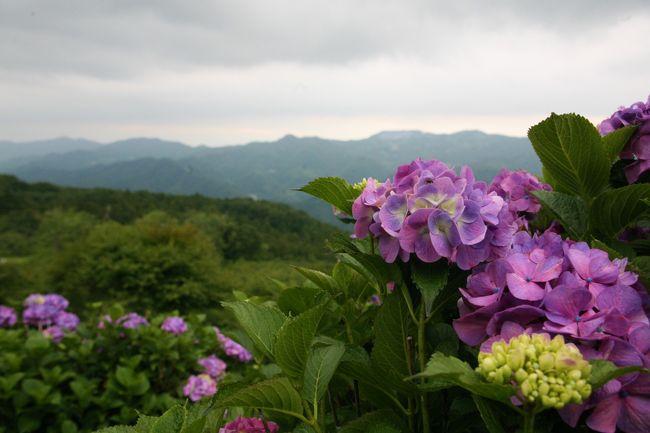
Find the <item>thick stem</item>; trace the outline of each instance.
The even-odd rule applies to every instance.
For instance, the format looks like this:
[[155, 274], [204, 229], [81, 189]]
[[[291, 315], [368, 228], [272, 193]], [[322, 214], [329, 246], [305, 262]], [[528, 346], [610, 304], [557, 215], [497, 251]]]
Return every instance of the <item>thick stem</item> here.
[[[420, 302], [420, 311], [418, 323], [418, 344], [419, 370], [421, 372], [425, 371], [427, 358], [426, 343], [426, 318], [424, 302]], [[421, 399], [421, 409], [423, 433], [430, 433], [430, 424], [427, 400], [427, 394], [422, 392]], [[422, 382], [424, 382], [424, 378], [421, 378]]]
[[523, 433], [534, 433], [535, 413], [535, 412], [531, 410], [532, 411], [527, 411], [524, 413], [523, 422]]

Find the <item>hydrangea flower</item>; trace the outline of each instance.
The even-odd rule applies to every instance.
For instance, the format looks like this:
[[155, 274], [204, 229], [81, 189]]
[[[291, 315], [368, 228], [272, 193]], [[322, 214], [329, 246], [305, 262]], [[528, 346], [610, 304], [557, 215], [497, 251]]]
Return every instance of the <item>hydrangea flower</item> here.
[[39, 294], [31, 294], [24, 302], [25, 309], [23, 312], [23, 320], [25, 324], [39, 327], [48, 326], [56, 322], [56, 317], [68, 307], [69, 303], [65, 298], [57, 294], [49, 294], [45, 295]]
[[248, 350], [238, 343], [223, 334], [218, 327], [214, 327], [215, 332], [218, 340], [227, 356], [237, 359], [242, 362], [250, 362], [253, 358], [252, 354]]
[[129, 329], [133, 329], [137, 328], [141, 326], [147, 326], [149, 323], [146, 318], [143, 317], [134, 312], [132, 312], [123, 316], [115, 321], [116, 324], [125, 328]]
[[227, 364], [222, 360], [215, 355], [211, 355], [211, 356], [200, 359], [196, 362], [203, 367], [204, 373], [208, 374], [211, 377], [216, 380], [220, 379], [224, 375], [227, 368]]
[[641, 175], [650, 169], [650, 95], [647, 102], [637, 102], [628, 107], [621, 107], [609, 118], [602, 121], [597, 127], [602, 136], [629, 125], [641, 125], [635, 136], [630, 141], [620, 155], [620, 159], [632, 161], [625, 168], [625, 174], [629, 183], [633, 183], [637, 181]]
[[52, 339], [52, 341], [56, 343], [60, 342], [63, 338], [64, 336], [64, 332], [62, 328], [58, 326], [54, 325], [56, 326], [51, 326], [41, 331], [44, 336], [48, 338]]
[[75, 331], [80, 323], [80, 319], [76, 314], [68, 312], [63, 311], [58, 313], [54, 320], [54, 324], [64, 330], [69, 331]]
[[[460, 317], [454, 321], [453, 326], [460, 339], [468, 345], [481, 345], [481, 351], [488, 351], [494, 342], [507, 341], [522, 333], [545, 333], [562, 336], [577, 347], [586, 359], [606, 359], [619, 366], [650, 365], [650, 295], [638, 281], [638, 276], [626, 270], [627, 260], [610, 260], [604, 251], [591, 248], [585, 243], [565, 240], [551, 230], [534, 236], [522, 231], [516, 234], [509, 253], [503, 258], [475, 268], [467, 282], [467, 287], [460, 291], [462, 296], [458, 303]], [[645, 410], [641, 400], [630, 400], [630, 407], [626, 398], [647, 385], [639, 375], [627, 375], [618, 385], [610, 383], [580, 405], [569, 405], [561, 411], [563, 418], [570, 424], [575, 426], [581, 413], [596, 407], [587, 420], [590, 427], [603, 432], [613, 432], [617, 427], [626, 432], [650, 431], [650, 419], [638, 414]], [[613, 403], [608, 407], [617, 414], [605, 416], [602, 401], [609, 398]], [[623, 390], [623, 394], [615, 394], [614, 389]]]
[[479, 364], [476, 371], [485, 377], [487, 381], [500, 384], [511, 383], [517, 387], [518, 392], [515, 397], [518, 404], [537, 405], [547, 408], [561, 409], [570, 403], [580, 404], [591, 395], [591, 387], [588, 382], [591, 372], [591, 365], [585, 360], [576, 345], [566, 343], [560, 334], [551, 339], [548, 334], [531, 334], [524, 333], [507, 341], [497, 341], [492, 344], [489, 351], [481, 351], [478, 356]]
[[105, 329], [107, 323], [111, 325], [114, 323], [111, 316], [109, 315], [103, 315], [100, 319], [97, 325], [97, 328], [100, 329]]
[[171, 333], [177, 335], [181, 335], [185, 333], [188, 329], [186, 324], [182, 317], [174, 316], [170, 316], [165, 319], [160, 328], [166, 332]]
[[217, 391], [217, 384], [215, 380], [207, 374], [201, 374], [199, 375], [193, 375], [189, 377], [187, 383], [183, 389], [184, 395], [194, 402], [208, 396], [214, 395]]
[[[377, 239], [381, 256], [388, 262], [399, 260], [407, 262], [412, 254], [422, 261], [431, 263], [444, 258], [464, 269], [469, 269], [486, 260], [501, 257], [511, 244], [512, 236], [525, 224], [518, 211], [537, 212], [539, 205], [527, 195], [531, 190], [548, 188], [531, 175], [521, 171], [506, 174], [489, 188], [485, 182], [476, 181], [470, 168], [464, 166], [458, 175], [444, 163], [436, 160], [426, 161], [419, 159], [408, 164], [398, 167], [393, 178], [381, 183], [372, 178], [367, 180], [361, 193], [354, 202], [352, 208], [355, 221], [354, 235], [359, 239], [370, 235]], [[519, 177], [527, 182], [520, 190], [511, 186]], [[509, 209], [509, 201], [515, 199], [514, 208]]]
[[0, 304], [0, 328], [6, 327], [10, 327], [14, 326], [17, 320], [17, 316], [14, 309]]
[[247, 418], [239, 416], [233, 421], [220, 428], [219, 433], [277, 433], [279, 428], [277, 424], [273, 422], [263, 420], [259, 418]]
[[551, 191], [551, 185], [541, 183], [537, 177], [524, 170], [520, 170], [510, 171], [506, 169], [501, 169], [490, 185], [488, 191], [490, 192], [494, 191], [507, 202], [510, 210], [516, 212], [536, 213], [540, 211], [541, 205], [537, 199], [531, 195], [531, 192], [539, 190]]

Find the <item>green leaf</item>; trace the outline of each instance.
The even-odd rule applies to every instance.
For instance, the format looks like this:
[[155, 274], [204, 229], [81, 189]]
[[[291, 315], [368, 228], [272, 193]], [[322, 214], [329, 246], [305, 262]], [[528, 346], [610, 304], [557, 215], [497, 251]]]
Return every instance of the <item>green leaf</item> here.
[[423, 377], [431, 379], [432, 382], [423, 384], [420, 388], [427, 391], [436, 391], [453, 386], [459, 386], [479, 396], [502, 402], [509, 404], [511, 396], [515, 394], [515, 387], [508, 385], [500, 385], [487, 382], [466, 363], [457, 358], [446, 356], [440, 353], [434, 353], [427, 365], [424, 371], [412, 377], [414, 378]]
[[222, 305], [232, 311], [241, 326], [256, 346], [267, 355], [272, 357], [275, 337], [277, 333], [286, 320], [286, 316], [278, 309], [274, 307], [253, 304], [249, 302], [227, 302]]
[[498, 418], [497, 413], [493, 406], [493, 404], [478, 396], [472, 393], [472, 397], [477, 408], [480, 414], [489, 433], [506, 433]]
[[309, 280], [314, 283], [317, 287], [322, 289], [328, 292], [334, 296], [339, 292], [339, 288], [335, 280], [330, 276], [320, 271], [296, 266], [293, 266], [293, 268]]
[[578, 240], [582, 239], [588, 228], [588, 213], [584, 202], [580, 197], [566, 194], [560, 192], [542, 191], [534, 191], [533, 194], [546, 209], [550, 210], [574, 239]]
[[152, 428], [152, 432], [159, 433], [180, 433], [185, 421], [186, 411], [182, 406], [176, 405], [165, 412], [162, 416], [157, 419]]
[[398, 265], [387, 263], [380, 257], [376, 255], [358, 253], [354, 254], [340, 253], [337, 256], [341, 262], [349, 266], [369, 280], [372, 284], [376, 284], [378, 289], [383, 292], [387, 284], [392, 281], [399, 285], [401, 278], [401, 274]]
[[359, 194], [350, 183], [343, 179], [338, 177], [321, 177], [310, 182], [298, 190], [304, 192], [322, 200], [334, 206], [347, 215], [352, 215], [352, 202], [356, 199]]
[[594, 360], [590, 362], [592, 370], [589, 382], [594, 390], [595, 390], [601, 387], [611, 380], [626, 374], [636, 372], [641, 372], [645, 374], [650, 374], [650, 370], [640, 366], [620, 367], [606, 360]]
[[296, 378], [302, 376], [312, 343], [314, 337], [325, 310], [326, 304], [323, 304], [307, 311], [294, 318], [288, 319], [280, 329], [277, 334], [274, 349], [274, 356], [276, 362], [288, 376]]
[[149, 390], [150, 386], [149, 380], [144, 372], [136, 372], [129, 368], [128, 367], [118, 366], [116, 370], [115, 377], [118, 382], [127, 389], [129, 393], [136, 395], [141, 395], [145, 393]]
[[318, 403], [325, 393], [331, 379], [334, 374], [345, 351], [344, 343], [338, 342], [336, 344], [320, 347], [313, 348], [310, 354], [305, 367], [303, 387], [301, 393], [303, 397], [317, 407]]
[[36, 334], [34, 335], [30, 335], [27, 339], [25, 343], [25, 348], [30, 351], [37, 351], [45, 349], [49, 347], [51, 340], [47, 338], [40, 334]]
[[449, 272], [449, 268], [446, 262], [441, 260], [433, 264], [417, 261], [412, 261], [411, 269], [413, 281], [422, 294], [425, 305], [427, 318], [430, 315], [433, 303], [447, 283]]
[[620, 153], [638, 129], [638, 125], [629, 125], [609, 133], [602, 138], [603, 145], [606, 153], [611, 163], [615, 162], [619, 157]]
[[358, 418], [355, 419], [342, 426], [338, 433], [366, 433], [372, 431], [377, 428], [393, 429], [385, 431], [399, 432], [402, 431], [400, 424], [396, 421], [400, 418], [392, 411], [385, 409], [367, 413]]
[[278, 297], [277, 304], [283, 313], [297, 315], [306, 311], [324, 302], [330, 298], [329, 294], [321, 289], [310, 287], [291, 287], [282, 291]]
[[250, 386], [236, 392], [224, 399], [217, 402], [221, 407], [234, 407], [253, 408], [270, 410], [286, 414], [300, 419], [304, 421], [303, 412], [302, 400], [299, 394], [293, 387], [287, 378], [277, 378], [261, 382]]
[[545, 169], [552, 177], [555, 182], [556, 190], [567, 193], [580, 196], [588, 202], [607, 187], [609, 179], [610, 162], [603, 146], [601, 138], [596, 128], [586, 118], [573, 114], [553, 115], [529, 129], [528, 136]]
[[33, 398], [38, 402], [43, 401], [52, 388], [51, 386], [47, 385], [41, 381], [36, 379], [29, 378], [24, 380], [21, 384], [21, 388], [25, 393]]
[[375, 321], [374, 332], [375, 337], [373, 349], [371, 355], [371, 361], [373, 366], [383, 378], [384, 384], [408, 392], [413, 392], [412, 384], [403, 380], [410, 375], [409, 364], [409, 352], [406, 345], [409, 336], [413, 335], [413, 324], [403, 297], [399, 296], [388, 296], [380, 308]]
[[136, 427], [126, 426], [113, 426], [111, 427], [103, 428], [94, 432], [95, 433], [140, 433], [139, 431], [134, 428]]
[[152, 416], [139, 415], [138, 420], [135, 426], [135, 430], [139, 433], [151, 433], [154, 425], [158, 419], [158, 417]]
[[591, 216], [591, 222], [592, 226], [596, 232], [603, 235], [606, 242], [613, 237], [624, 228], [639, 219], [649, 208], [642, 200], [650, 198], [650, 184], [636, 184], [607, 191], [599, 195], [593, 202]]

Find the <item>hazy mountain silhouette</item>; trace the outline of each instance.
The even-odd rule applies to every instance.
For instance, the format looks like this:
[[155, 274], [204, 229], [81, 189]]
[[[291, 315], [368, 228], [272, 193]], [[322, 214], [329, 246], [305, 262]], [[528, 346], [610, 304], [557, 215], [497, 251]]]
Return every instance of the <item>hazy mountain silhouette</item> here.
[[501, 167], [522, 168], [538, 173], [540, 164], [527, 139], [486, 134], [479, 131], [466, 131], [453, 134], [433, 134], [416, 131], [385, 131], [364, 139], [346, 141], [288, 135], [274, 142], [255, 142], [245, 145], [213, 148], [188, 146], [181, 143], [152, 139], [131, 139], [103, 145], [89, 141], [56, 139], [58, 146], [44, 150], [33, 143], [22, 143], [33, 153], [15, 158], [6, 158], [4, 143], [0, 141], [0, 171], [13, 174], [29, 181], [47, 181], [63, 185], [168, 192], [186, 194], [199, 193], [215, 197], [247, 196], [288, 203], [326, 221], [331, 221], [329, 208], [294, 190], [317, 176], [340, 176], [354, 182], [370, 175], [383, 180], [391, 175], [396, 167], [418, 157], [425, 159], [439, 159], [459, 168], [464, 164], [470, 165], [479, 179], [490, 180]]

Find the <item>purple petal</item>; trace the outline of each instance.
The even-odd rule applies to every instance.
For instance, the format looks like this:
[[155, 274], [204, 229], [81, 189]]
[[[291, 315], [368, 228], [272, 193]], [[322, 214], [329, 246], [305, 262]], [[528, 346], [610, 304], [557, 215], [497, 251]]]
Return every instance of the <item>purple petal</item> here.
[[513, 296], [514, 296], [518, 299], [532, 301], [538, 301], [544, 298], [545, 294], [545, 290], [536, 283], [530, 281], [526, 281], [526, 279], [514, 273], [509, 273], [506, 277], [508, 287]]
[[393, 236], [397, 236], [397, 234], [400, 230], [407, 214], [407, 200], [405, 195], [401, 194], [392, 194], [386, 201], [379, 212], [379, 218], [384, 229], [387, 233]]
[[617, 394], [615, 394], [600, 401], [586, 421], [587, 425], [592, 429], [604, 433], [615, 433], [616, 429], [616, 424], [622, 409], [622, 403]]
[[554, 322], [564, 325], [575, 321], [582, 311], [587, 310], [592, 301], [592, 295], [587, 289], [570, 289], [564, 286], [559, 286], [549, 292], [545, 299], [545, 305], [547, 310], [547, 317]]
[[501, 325], [505, 322], [515, 322], [523, 326], [524, 326], [531, 322], [544, 316], [544, 311], [538, 308], [528, 305], [522, 305], [514, 307], [508, 308], [493, 315], [490, 319], [486, 328], [487, 335], [495, 335], [501, 332]]
[[618, 285], [602, 291], [596, 299], [596, 305], [600, 311], [616, 309], [624, 315], [629, 316], [642, 309], [642, 300], [639, 294], [635, 290], [628, 286], [622, 286]]
[[451, 258], [454, 248], [460, 244], [460, 238], [456, 226], [447, 213], [441, 211], [437, 209], [429, 215], [428, 221], [428, 225], [431, 241], [436, 252], [442, 257]]
[[643, 396], [629, 396], [623, 399], [623, 402], [621, 414], [617, 424], [620, 429], [621, 430], [627, 433], [648, 433], [650, 430], [650, 398], [647, 393]]
[[484, 239], [487, 227], [480, 217], [478, 204], [472, 202], [466, 202], [466, 206], [457, 222], [457, 226], [461, 242], [466, 245], [473, 245], [480, 242]]

